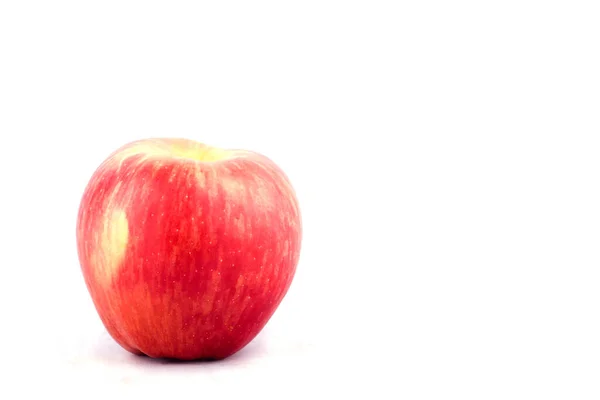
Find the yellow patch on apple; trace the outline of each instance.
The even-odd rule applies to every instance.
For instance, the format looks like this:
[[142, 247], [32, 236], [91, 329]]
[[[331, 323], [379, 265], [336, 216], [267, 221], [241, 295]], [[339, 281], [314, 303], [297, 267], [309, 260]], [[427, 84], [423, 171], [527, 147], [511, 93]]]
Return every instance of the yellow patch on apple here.
[[114, 210], [104, 219], [102, 232], [99, 243], [99, 248], [101, 255], [100, 259], [101, 263], [97, 264], [95, 269], [97, 278], [103, 282], [108, 283], [118, 270], [122, 262], [126, 252], [129, 236], [129, 228], [126, 213], [122, 210]]

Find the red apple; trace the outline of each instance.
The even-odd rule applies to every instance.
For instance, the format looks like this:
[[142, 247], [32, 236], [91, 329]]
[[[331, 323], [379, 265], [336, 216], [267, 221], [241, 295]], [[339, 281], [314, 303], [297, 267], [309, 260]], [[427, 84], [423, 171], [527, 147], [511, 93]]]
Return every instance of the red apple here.
[[78, 254], [84, 279], [98, 314], [110, 335], [127, 351], [156, 358], [171, 358], [185, 360], [225, 358], [239, 351], [260, 332], [275, 312], [290, 286], [299, 260], [302, 232], [301, 217], [295, 193], [287, 177], [277, 165], [265, 156], [251, 151], [218, 149], [190, 139], [142, 139], [123, 146], [108, 157], [93, 174], [82, 196], [77, 222]]

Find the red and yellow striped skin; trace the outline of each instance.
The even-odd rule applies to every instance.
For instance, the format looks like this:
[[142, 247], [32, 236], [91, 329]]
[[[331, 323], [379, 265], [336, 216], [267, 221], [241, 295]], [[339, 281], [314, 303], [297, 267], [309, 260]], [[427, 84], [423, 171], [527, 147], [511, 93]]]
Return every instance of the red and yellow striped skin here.
[[77, 245], [83, 276], [101, 320], [112, 337], [124, 348], [133, 353], [184, 360], [225, 358], [240, 350], [260, 332], [273, 314], [290, 287], [299, 260], [302, 232], [301, 218], [296, 196], [285, 174], [268, 158], [254, 152], [217, 150], [185, 139], [147, 139], [128, 144], [115, 152], [96, 170], [84, 192], [77, 221]]

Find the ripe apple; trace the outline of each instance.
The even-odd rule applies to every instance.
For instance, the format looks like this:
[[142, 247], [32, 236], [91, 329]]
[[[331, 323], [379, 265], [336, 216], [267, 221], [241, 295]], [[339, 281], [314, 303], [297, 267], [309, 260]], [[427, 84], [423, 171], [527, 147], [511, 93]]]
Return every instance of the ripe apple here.
[[283, 171], [269, 158], [253, 151], [220, 149], [187, 139], [158, 138], [139, 140], [125, 145], [111, 154], [93, 174], [83, 193], [77, 219], [77, 250], [85, 283], [102, 322], [111, 336], [127, 351], [152, 357], [186, 360], [226, 358], [246, 346], [263, 328], [272, 316], [289, 289], [299, 260], [302, 234], [301, 217], [295, 192]]

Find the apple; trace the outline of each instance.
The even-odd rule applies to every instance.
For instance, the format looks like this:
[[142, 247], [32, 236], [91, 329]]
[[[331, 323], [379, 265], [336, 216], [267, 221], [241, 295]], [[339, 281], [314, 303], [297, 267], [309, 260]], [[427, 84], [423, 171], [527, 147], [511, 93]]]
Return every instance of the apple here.
[[119, 345], [130, 352], [155, 358], [167, 358], [183, 360], [224, 359], [244, 348], [265, 326], [280, 304], [292, 283], [299, 259], [302, 235], [301, 216], [295, 191], [283, 171], [269, 158], [254, 151], [216, 148], [193, 140], [181, 138], [149, 138], [131, 142], [114, 151], [94, 172], [84, 190], [77, 216], [76, 238], [78, 255], [84, 280], [96, 310], [105, 328]]

